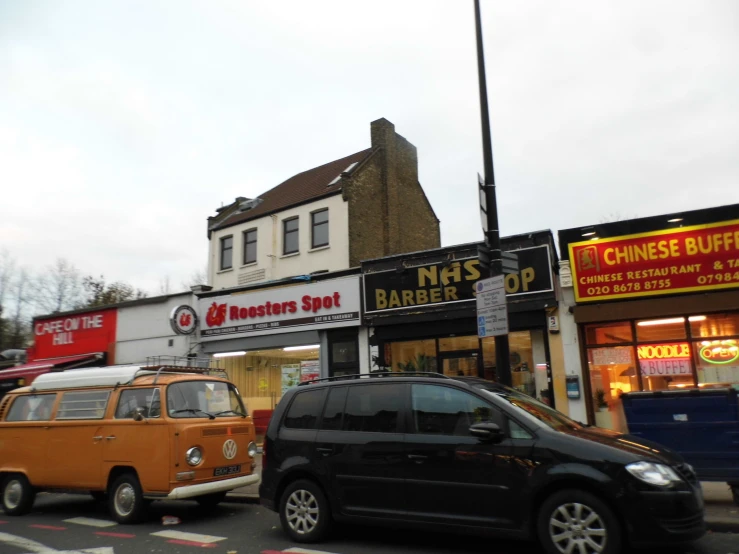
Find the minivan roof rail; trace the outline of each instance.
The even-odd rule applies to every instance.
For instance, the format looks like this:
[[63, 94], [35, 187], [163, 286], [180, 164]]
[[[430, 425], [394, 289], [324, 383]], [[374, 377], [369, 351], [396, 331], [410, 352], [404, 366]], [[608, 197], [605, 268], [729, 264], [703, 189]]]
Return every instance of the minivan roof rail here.
[[394, 377], [412, 377], [416, 376], [425, 377], [430, 377], [446, 379], [453, 379], [453, 378], [437, 372], [400, 372], [376, 371], [374, 372], [337, 376], [315, 379], [298, 383], [298, 386], [302, 386], [315, 383], [359, 379], [363, 378]]

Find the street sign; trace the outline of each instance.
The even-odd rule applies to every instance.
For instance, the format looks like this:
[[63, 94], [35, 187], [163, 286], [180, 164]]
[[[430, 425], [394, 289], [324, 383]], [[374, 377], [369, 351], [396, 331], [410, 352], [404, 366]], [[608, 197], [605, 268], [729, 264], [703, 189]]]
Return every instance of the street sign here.
[[479, 281], [475, 284], [476, 296], [478, 331], [478, 337], [500, 336], [508, 334], [508, 318], [504, 274]]
[[487, 205], [487, 194], [484, 182], [482, 176], [478, 173], [479, 196], [480, 214], [483, 233], [486, 235], [486, 241], [487, 239], [488, 226]]
[[518, 273], [519, 270], [518, 255], [512, 252], [502, 252], [501, 255], [502, 263], [502, 267], [503, 273], [510, 274]]

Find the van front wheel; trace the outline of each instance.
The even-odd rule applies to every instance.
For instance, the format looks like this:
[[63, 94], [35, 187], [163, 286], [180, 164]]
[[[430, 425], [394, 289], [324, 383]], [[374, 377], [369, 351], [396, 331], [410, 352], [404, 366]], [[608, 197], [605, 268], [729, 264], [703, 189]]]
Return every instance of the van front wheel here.
[[596, 496], [585, 491], [573, 489], [558, 492], [546, 499], [540, 509], [537, 521], [538, 538], [549, 554], [564, 554], [568, 553], [589, 554], [617, 554], [621, 548], [621, 535], [619, 522], [611, 509]]
[[109, 509], [112, 516], [117, 522], [125, 524], [138, 522], [142, 517], [146, 509], [146, 504], [144, 500], [141, 487], [139, 481], [135, 475], [131, 473], [127, 473], [120, 476], [114, 480], [110, 487], [108, 495]]
[[2, 505], [5, 514], [12, 516], [27, 514], [32, 508], [35, 498], [35, 492], [26, 476], [22, 474], [14, 474], [8, 476], [1, 481], [2, 485], [0, 490]]

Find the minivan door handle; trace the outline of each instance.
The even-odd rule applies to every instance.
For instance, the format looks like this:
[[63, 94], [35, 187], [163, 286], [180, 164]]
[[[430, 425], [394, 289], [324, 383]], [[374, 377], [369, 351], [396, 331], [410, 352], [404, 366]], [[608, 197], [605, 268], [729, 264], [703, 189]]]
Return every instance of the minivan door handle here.
[[316, 451], [322, 455], [327, 456], [333, 453], [333, 448], [323, 447], [316, 447]]
[[103, 437], [101, 436], [94, 436], [91, 438], [95, 441], [99, 441], [102, 440]]
[[107, 436], [106, 438], [105, 436], [106, 440], [112, 440], [116, 438], [116, 436]]
[[409, 453], [408, 458], [416, 462], [417, 463], [422, 463], [429, 458], [425, 455], [410, 454]]

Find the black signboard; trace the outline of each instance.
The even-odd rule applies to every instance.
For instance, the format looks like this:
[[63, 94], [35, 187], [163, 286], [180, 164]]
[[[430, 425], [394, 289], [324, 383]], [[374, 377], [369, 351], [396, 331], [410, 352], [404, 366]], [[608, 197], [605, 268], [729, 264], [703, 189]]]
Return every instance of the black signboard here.
[[[380, 312], [392, 310], [469, 301], [475, 298], [474, 283], [483, 277], [477, 257], [453, 261], [364, 274], [364, 291], [365, 313]], [[511, 251], [518, 255], [518, 272], [506, 275], [505, 282], [507, 294], [512, 297], [554, 291], [549, 248], [548, 244]]]

